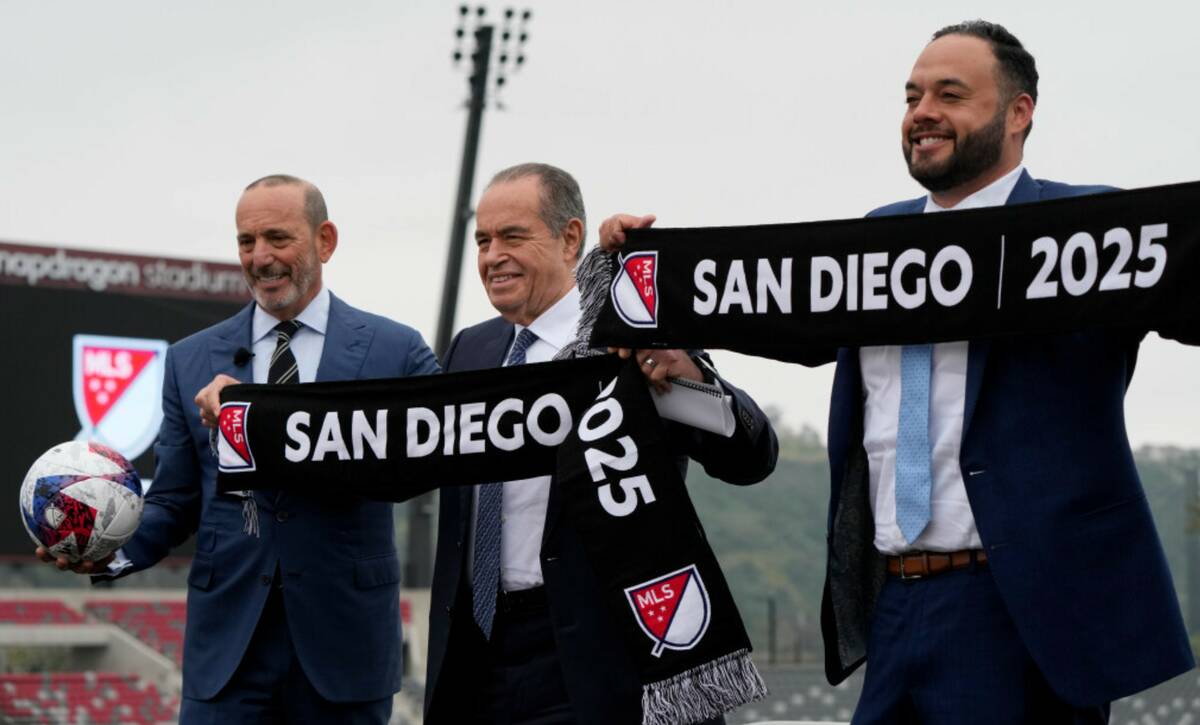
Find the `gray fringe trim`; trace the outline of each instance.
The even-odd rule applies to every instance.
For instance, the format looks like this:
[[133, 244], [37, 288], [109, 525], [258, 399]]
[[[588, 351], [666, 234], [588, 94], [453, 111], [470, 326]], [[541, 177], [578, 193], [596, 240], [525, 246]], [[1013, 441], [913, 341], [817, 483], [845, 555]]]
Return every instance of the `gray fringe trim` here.
[[613, 253], [607, 253], [597, 247], [587, 254], [576, 267], [576, 284], [580, 292], [580, 301], [581, 315], [574, 340], [562, 348], [555, 358], [556, 360], [589, 357], [607, 354], [607, 350], [603, 348], [591, 348], [590, 341], [591, 333], [608, 296], [613, 277]]
[[748, 649], [742, 649], [696, 667], [664, 680], [644, 685], [642, 701], [643, 725], [683, 725], [714, 718], [748, 703], [764, 698], [768, 693], [765, 683], [750, 657]]

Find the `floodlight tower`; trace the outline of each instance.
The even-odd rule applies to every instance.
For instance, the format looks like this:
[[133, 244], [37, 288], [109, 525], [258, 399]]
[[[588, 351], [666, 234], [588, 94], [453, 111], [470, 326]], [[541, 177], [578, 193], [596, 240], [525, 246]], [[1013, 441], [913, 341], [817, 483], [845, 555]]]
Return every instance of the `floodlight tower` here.
[[[462, 65], [469, 24], [474, 42], [470, 55], [468, 115], [456, 200], [454, 206], [441, 304], [434, 349], [440, 360], [448, 349], [454, 327], [460, 276], [468, 222], [473, 215], [471, 199], [483, 113], [489, 100], [488, 94], [496, 27], [486, 21], [487, 7], [461, 5], [458, 9], [458, 22], [455, 32], [455, 45], [452, 56], [455, 66]], [[433, 547], [432, 524], [436, 498], [430, 493], [411, 500], [408, 507], [408, 536], [406, 585], [412, 587], [430, 587], [432, 580]], [[495, 77], [492, 101], [502, 111], [499, 97], [511, 74], [519, 71], [525, 64], [524, 48], [528, 38], [527, 27], [533, 13], [529, 10], [517, 11], [510, 7], [504, 10], [495, 62]]]
[[[495, 27], [485, 22], [486, 8], [481, 5], [472, 9], [464, 5], [459, 7], [459, 24], [455, 31], [456, 46], [452, 56], [457, 66], [464, 58], [464, 42], [468, 24], [474, 17], [474, 48], [470, 55], [471, 71], [468, 78], [470, 90], [469, 109], [457, 194], [452, 216], [452, 221], [441, 307], [434, 349], [439, 357], [447, 351], [453, 330], [460, 275], [467, 225], [473, 214], [471, 199], [482, 119], [486, 104]], [[511, 73], [519, 71], [525, 64], [524, 48], [528, 38], [527, 27], [532, 15], [530, 9], [519, 12], [509, 7], [504, 11], [497, 56], [494, 102], [502, 109], [498, 99]]]

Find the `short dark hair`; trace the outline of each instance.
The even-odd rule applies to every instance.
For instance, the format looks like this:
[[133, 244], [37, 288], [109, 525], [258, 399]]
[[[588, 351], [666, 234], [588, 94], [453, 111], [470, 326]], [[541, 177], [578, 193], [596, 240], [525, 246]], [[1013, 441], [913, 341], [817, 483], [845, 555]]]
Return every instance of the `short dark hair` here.
[[321, 192], [314, 184], [296, 176], [284, 174], [273, 174], [257, 179], [246, 186], [245, 192], [259, 186], [270, 187], [290, 185], [297, 185], [302, 187], [304, 191], [304, 215], [314, 233], [320, 225], [328, 220], [328, 213], [326, 203]]
[[[992, 50], [997, 63], [998, 78], [1005, 103], [1010, 101], [1022, 92], [1028, 94], [1036, 104], [1038, 96], [1037, 86], [1039, 77], [1034, 57], [1013, 34], [1002, 25], [979, 19], [975, 19], [944, 27], [933, 34], [932, 41], [947, 35], [966, 35], [987, 41]], [[1025, 131], [1026, 138], [1032, 128], [1032, 121]]]
[[561, 236], [571, 218], [578, 218], [584, 227], [577, 253], [577, 259], [582, 257], [582, 252], [586, 235], [586, 213], [579, 185], [569, 173], [557, 167], [548, 164], [531, 162], [508, 167], [495, 174], [487, 186], [490, 187], [498, 183], [513, 181], [532, 176], [538, 178], [540, 183], [539, 216], [554, 236]]

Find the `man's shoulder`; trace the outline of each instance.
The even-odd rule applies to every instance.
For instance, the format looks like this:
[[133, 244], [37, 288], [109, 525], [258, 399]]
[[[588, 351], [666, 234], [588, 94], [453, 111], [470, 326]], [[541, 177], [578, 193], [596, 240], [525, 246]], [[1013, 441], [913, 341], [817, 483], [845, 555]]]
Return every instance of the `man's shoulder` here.
[[1042, 179], [1038, 179], [1034, 181], [1039, 186], [1039, 199], [1046, 200], [1051, 199], [1064, 198], [1119, 191], [1119, 188], [1106, 185], [1078, 185]]
[[493, 339], [500, 336], [509, 334], [513, 326], [500, 315], [490, 319], [462, 329], [456, 336], [462, 341], [469, 342], [474, 342]]
[[178, 353], [192, 352], [198, 348], [206, 345], [214, 338], [232, 338], [238, 330], [249, 326], [254, 303], [252, 301], [232, 316], [191, 334], [173, 343], [170, 347]]
[[909, 214], [917, 214], [923, 212], [926, 198], [922, 197], [895, 202], [875, 209], [868, 213], [866, 217], [887, 216], [893, 216]]
[[330, 313], [330, 322], [340, 321], [346, 324], [369, 327], [378, 335], [383, 335], [386, 339], [410, 341], [422, 339], [420, 333], [410, 326], [379, 314], [372, 313], [352, 306], [334, 296], [331, 300]]

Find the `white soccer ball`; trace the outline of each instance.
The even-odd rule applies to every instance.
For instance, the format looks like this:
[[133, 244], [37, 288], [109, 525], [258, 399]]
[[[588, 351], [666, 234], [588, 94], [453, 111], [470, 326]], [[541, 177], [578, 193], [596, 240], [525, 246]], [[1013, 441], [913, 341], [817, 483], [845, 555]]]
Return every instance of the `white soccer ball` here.
[[71, 441], [54, 446], [35, 461], [25, 476], [20, 493], [20, 508], [25, 528], [36, 543], [46, 547], [52, 556], [61, 556], [73, 561], [103, 559], [128, 541], [136, 531], [143, 509], [141, 481], [133, 466], [118, 452], [97, 442]]

